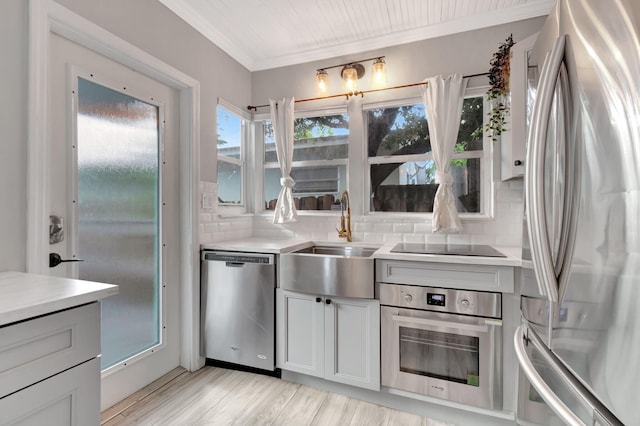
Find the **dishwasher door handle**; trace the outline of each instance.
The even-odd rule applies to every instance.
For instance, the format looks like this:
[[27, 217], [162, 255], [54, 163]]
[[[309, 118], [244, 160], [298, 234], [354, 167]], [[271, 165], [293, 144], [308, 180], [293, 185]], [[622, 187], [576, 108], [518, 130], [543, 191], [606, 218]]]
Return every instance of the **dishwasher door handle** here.
[[243, 262], [227, 262], [224, 264], [228, 267], [233, 267], [240, 268], [244, 266], [246, 264]]

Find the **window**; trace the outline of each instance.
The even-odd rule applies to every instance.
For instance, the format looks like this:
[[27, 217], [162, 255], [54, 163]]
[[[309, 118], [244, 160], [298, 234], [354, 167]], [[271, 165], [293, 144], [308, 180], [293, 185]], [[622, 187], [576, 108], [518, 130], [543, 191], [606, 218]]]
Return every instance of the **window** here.
[[[368, 156], [370, 187], [370, 212], [432, 212], [435, 193], [438, 186], [435, 182], [435, 164], [433, 158], [424, 106], [421, 102], [407, 105], [369, 109], [365, 112], [368, 143]], [[451, 173], [454, 180], [453, 189], [458, 212], [482, 213], [481, 191], [482, 169], [484, 165], [483, 142], [484, 96], [473, 96], [464, 100], [459, 133], [451, 165]]]
[[218, 159], [217, 163], [218, 169], [218, 204], [224, 206], [242, 206], [245, 204], [244, 195], [244, 145], [246, 120], [238, 114], [229, 111], [234, 107], [225, 107], [218, 104], [217, 111], [217, 147]]
[[[349, 120], [347, 114], [328, 114], [309, 117], [296, 118], [294, 126], [294, 151], [291, 177], [296, 181], [293, 192], [297, 210], [330, 210], [335, 207], [340, 193], [347, 188], [347, 166], [349, 131]], [[271, 122], [267, 121], [264, 126], [264, 193], [265, 209], [274, 210], [281, 187], [280, 183], [281, 173], [278, 163]]]

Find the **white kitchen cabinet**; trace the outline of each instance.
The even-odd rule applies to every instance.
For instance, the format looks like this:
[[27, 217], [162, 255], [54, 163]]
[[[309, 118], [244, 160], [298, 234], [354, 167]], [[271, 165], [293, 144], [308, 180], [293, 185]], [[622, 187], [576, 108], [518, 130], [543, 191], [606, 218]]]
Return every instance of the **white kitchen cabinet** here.
[[39, 425], [83, 425], [100, 424], [100, 368], [98, 356], [100, 352], [100, 306], [97, 301], [86, 305], [6, 325], [0, 327], [0, 424]]
[[93, 359], [22, 390], [0, 399], [0, 425], [8, 424], [24, 426], [30, 425], [39, 426], [100, 425], [100, 367], [98, 357]]
[[380, 389], [380, 312], [378, 300], [343, 298], [305, 294], [277, 289], [277, 366], [281, 369], [310, 375], [354, 386], [375, 390]]
[[279, 368], [324, 378], [324, 299], [318, 296], [277, 289], [276, 309], [276, 330], [277, 350], [276, 363]]
[[332, 298], [326, 297], [331, 303], [325, 303], [324, 317], [325, 333], [325, 378], [338, 382], [375, 390], [379, 390], [380, 378], [380, 312], [379, 301], [370, 299]]
[[506, 131], [502, 133], [499, 143], [501, 163], [501, 181], [524, 176], [526, 152], [527, 124], [527, 116], [528, 100], [527, 96], [529, 72], [527, 59], [528, 53], [533, 47], [537, 37], [537, 33], [514, 44], [511, 50], [510, 85], [511, 105], [510, 117]]

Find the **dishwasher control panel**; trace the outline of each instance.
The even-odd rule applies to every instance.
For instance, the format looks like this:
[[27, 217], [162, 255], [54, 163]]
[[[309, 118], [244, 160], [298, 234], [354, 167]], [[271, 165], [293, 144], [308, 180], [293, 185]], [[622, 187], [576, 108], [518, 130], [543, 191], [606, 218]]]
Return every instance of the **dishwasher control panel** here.
[[261, 254], [257, 253], [255, 254], [227, 252], [208, 252], [204, 251], [202, 255], [202, 260], [211, 261], [217, 261], [237, 263], [246, 263], [269, 264], [274, 264], [274, 255], [268, 254]]

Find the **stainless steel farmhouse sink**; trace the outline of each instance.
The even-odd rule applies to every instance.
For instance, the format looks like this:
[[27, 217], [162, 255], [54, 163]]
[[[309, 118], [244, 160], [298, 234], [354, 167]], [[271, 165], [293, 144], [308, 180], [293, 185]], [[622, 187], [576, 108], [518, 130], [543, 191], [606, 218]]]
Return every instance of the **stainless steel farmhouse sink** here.
[[333, 244], [331, 245], [315, 245], [280, 255], [279, 286], [283, 289], [321, 295], [328, 295], [340, 297], [369, 298], [374, 298], [374, 262], [373, 255], [379, 247]]
[[365, 257], [363, 258], [371, 257], [378, 248], [366, 247], [342, 246], [313, 246], [299, 250], [293, 253], [299, 254], [330, 255], [350, 257]]

